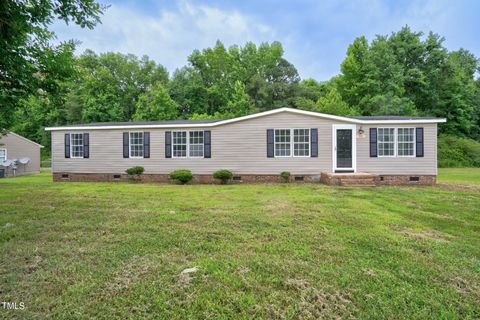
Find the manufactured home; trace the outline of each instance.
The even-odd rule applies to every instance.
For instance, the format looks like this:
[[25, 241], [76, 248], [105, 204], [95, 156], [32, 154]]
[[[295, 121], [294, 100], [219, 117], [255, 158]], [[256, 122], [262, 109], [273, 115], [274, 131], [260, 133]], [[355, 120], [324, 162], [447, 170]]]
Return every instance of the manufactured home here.
[[6, 134], [0, 137], [0, 178], [18, 176], [32, 173], [36, 173], [40, 171], [40, 151], [43, 146], [17, 134], [12, 132], [7, 132]]
[[246, 116], [224, 120], [179, 120], [171, 121], [94, 123], [45, 128], [52, 133], [52, 168], [54, 181], [127, 181], [126, 169], [135, 166], [141, 166], [145, 168], [142, 180], [154, 182], [167, 182], [171, 171], [178, 169], [190, 169], [194, 175], [194, 182], [205, 183], [213, 182], [212, 173], [220, 169], [228, 169], [234, 173], [236, 182], [262, 182], [281, 181], [280, 176], [281, 171], [290, 171], [292, 181], [320, 181], [334, 185], [423, 184], [435, 184], [437, 173], [437, 124], [447, 121], [441, 118], [388, 116], [345, 117], [287, 108], [281, 108]]

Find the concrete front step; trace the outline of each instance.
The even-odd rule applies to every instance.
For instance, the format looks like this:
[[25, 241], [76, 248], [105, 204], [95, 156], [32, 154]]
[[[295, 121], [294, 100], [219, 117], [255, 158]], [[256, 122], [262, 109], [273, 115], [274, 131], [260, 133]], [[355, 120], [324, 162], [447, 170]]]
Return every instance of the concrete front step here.
[[325, 172], [321, 172], [321, 181], [327, 185], [348, 186], [377, 186], [377, 180], [378, 176], [374, 174], [368, 173], [341, 173]]

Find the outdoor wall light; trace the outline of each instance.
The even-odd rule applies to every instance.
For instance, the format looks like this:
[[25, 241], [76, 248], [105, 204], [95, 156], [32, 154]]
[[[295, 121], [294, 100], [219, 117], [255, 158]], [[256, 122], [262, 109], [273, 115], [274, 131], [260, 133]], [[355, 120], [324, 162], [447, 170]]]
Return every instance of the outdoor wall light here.
[[363, 135], [364, 133], [364, 131], [362, 127], [360, 127], [358, 131], [359, 135]]

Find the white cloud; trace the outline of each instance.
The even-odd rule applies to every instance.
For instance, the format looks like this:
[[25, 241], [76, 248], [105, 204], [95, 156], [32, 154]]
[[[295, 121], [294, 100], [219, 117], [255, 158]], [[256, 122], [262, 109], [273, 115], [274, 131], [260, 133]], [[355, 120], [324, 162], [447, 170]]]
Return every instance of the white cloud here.
[[159, 10], [157, 14], [143, 13], [131, 7], [120, 5], [112, 5], [102, 19], [102, 24], [97, 26], [94, 30], [85, 30], [75, 26], [66, 26], [60, 22], [54, 25], [53, 29], [60, 40], [75, 39], [81, 41], [81, 45], [77, 48], [81, 52], [88, 48], [97, 52], [114, 51], [125, 53], [132, 53], [140, 56], [145, 54], [165, 66], [171, 72], [187, 63], [187, 57], [195, 49], [201, 49], [213, 46], [217, 40], [221, 40], [226, 46], [233, 44], [243, 44], [249, 40], [257, 43], [265, 41], [273, 41], [275, 34], [271, 27], [258, 21], [254, 18], [234, 10], [226, 11], [217, 8], [204, 5], [195, 5], [189, 2], [181, 2], [172, 10]]
[[332, 0], [268, 4], [259, 2], [247, 9], [249, 13], [235, 9], [222, 9], [213, 5], [197, 4], [190, 0], [182, 0], [172, 7], [155, 9], [145, 12], [136, 4], [113, 4], [102, 18], [103, 23], [92, 30], [84, 30], [74, 25], [66, 26], [62, 23], [57, 23], [53, 28], [61, 40], [77, 39], [82, 42], [79, 51], [89, 48], [97, 52], [116, 51], [135, 54], [139, 56], [146, 54], [159, 63], [163, 64], [171, 72], [187, 63], [187, 57], [194, 50], [213, 46], [216, 40], [220, 40], [227, 46], [234, 44], [243, 45], [249, 40], [257, 43], [278, 40], [284, 45], [285, 57], [296, 66], [302, 78], [312, 77], [321, 80], [326, 80], [339, 73], [340, 64], [344, 59], [348, 46], [358, 36], [365, 35], [370, 41], [378, 34], [387, 35], [407, 24], [415, 31], [433, 31], [446, 37], [445, 46], [452, 51], [464, 46], [480, 56], [477, 38], [475, 32], [478, 27], [478, 20], [476, 14], [480, 2], [472, 0], [470, 5], [466, 4], [461, 5], [448, 0], [414, 0], [398, 2], [379, 0], [338, 1]]

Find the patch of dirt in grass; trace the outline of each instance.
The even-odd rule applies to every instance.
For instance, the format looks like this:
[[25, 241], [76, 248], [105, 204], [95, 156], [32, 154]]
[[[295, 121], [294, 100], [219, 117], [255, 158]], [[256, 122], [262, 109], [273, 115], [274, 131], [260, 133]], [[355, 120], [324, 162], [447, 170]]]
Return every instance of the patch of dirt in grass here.
[[27, 266], [27, 271], [28, 273], [32, 273], [36, 271], [39, 267], [40, 263], [44, 260], [43, 259], [40, 255], [35, 255], [32, 260]]
[[245, 266], [239, 266], [236, 270], [236, 272], [242, 280], [244, 282], [245, 286], [249, 286], [248, 277], [248, 273], [251, 271], [250, 268], [249, 268]]
[[478, 185], [467, 184], [449, 183], [441, 182], [443, 183], [437, 183], [437, 186], [443, 189], [450, 191], [470, 192], [476, 192], [480, 191], [480, 186]]
[[405, 230], [403, 233], [408, 236], [419, 239], [423, 239], [427, 238], [428, 239], [432, 239], [442, 241], [448, 241], [443, 234], [437, 231], [429, 230], [414, 231], [412, 230]]
[[187, 288], [190, 284], [192, 280], [192, 277], [190, 273], [181, 273], [178, 277], [176, 285], [177, 290], [178, 289], [183, 289]]
[[362, 272], [366, 275], [370, 277], [375, 277], [377, 275], [375, 271], [371, 269], [370, 269], [366, 268], [368, 269], [362, 269]]
[[237, 273], [242, 274], [242, 275], [247, 273], [251, 270], [247, 267], [245, 266], [241, 266], [237, 268]]
[[294, 208], [293, 207], [290, 202], [286, 200], [283, 198], [276, 198], [267, 202], [267, 203], [264, 207], [266, 210], [272, 214], [277, 215], [283, 215], [287, 213], [292, 212]]
[[[205, 275], [197, 275], [199, 274], [198, 270], [199, 271], [197, 267], [193, 267], [195, 268], [189, 268], [185, 269], [177, 276], [177, 280], [175, 285], [175, 289], [179, 290], [183, 290], [189, 287], [195, 276], [196, 275], [204, 280], [208, 277]], [[192, 270], [188, 271], [186, 271], [190, 269]]]
[[138, 257], [134, 256], [131, 261], [123, 265], [115, 274], [113, 279], [107, 287], [107, 291], [113, 293], [119, 292], [129, 288], [136, 282], [144, 277], [148, 273], [153, 269], [154, 263], [153, 259], [149, 256]]
[[454, 287], [456, 291], [462, 294], [465, 294], [472, 295], [478, 299], [480, 299], [480, 286], [465, 279], [459, 276], [457, 276], [453, 278], [452, 277], [451, 282], [452, 286]]
[[338, 291], [328, 287], [324, 288], [328, 290], [320, 290], [312, 286], [306, 281], [302, 279], [287, 279], [284, 285], [288, 288], [294, 289], [300, 293], [300, 299], [298, 319], [321, 319], [325, 318], [342, 319], [354, 319], [353, 315], [355, 308], [348, 293]]
[[391, 225], [390, 227], [395, 231], [396, 231], [408, 237], [410, 237], [416, 239], [431, 239], [439, 241], [448, 241], [448, 239], [442, 233], [438, 231], [425, 229], [419, 231], [407, 228], [397, 225]]

